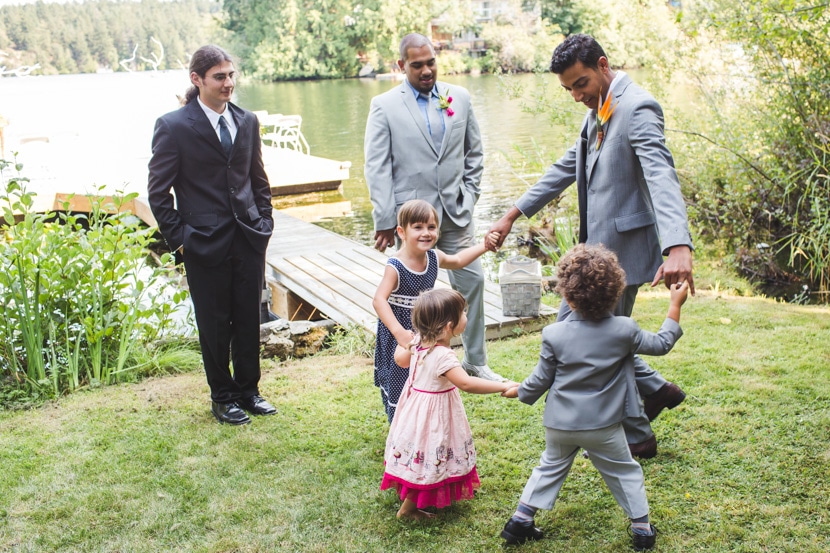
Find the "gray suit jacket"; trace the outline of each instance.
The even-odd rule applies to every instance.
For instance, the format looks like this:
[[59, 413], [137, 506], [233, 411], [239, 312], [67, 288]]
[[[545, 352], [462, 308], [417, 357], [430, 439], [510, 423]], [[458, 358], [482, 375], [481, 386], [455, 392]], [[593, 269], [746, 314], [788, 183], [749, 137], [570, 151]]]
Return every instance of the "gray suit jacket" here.
[[548, 392], [543, 418], [545, 427], [568, 431], [604, 428], [633, 416], [639, 416], [642, 412], [634, 374], [634, 354], [666, 355], [683, 334], [678, 322], [667, 318], [657, 334], [640, 329], [632, 318], [610, 315], [598, 321], [588, 321], [574, 311], [568, 318], [543, 329], [540, 359], [532, 374], [519, 386], [518, 397], [524, 403], [533, 404], [546, 392]]
[[435, 149], [413, 91], [405, 81], [399, 86], [372, 99], [365, 134], [365, 165], [364, 172], [373, 206], [373, 215], [375, 230], [395, 229], [397, 208], [409, 199], [423, 199], [436, 207], [440, 219], [447, 215], [457, 226], [464, 227], [471, 223], [473, 208], [480, 194], [480, 182], [483, 170], [483, 153], [479, 128], [471, 106], [469, 92], [464, 88], [437, 81], [438, 92], [442, 95], [449, 93], [453, 100], [451, 106], [455, 115], [449, 116], [442, 111], [446, 128], [440, 151]]
[[577, 183], [580, 220], [579, 242], [601, 243], [615, 251], [626, 273], [628, 285], [638, 285], [652, 280], [669, 248], [678, 245], [692, 246], [685, 205], [671, 154], [665, 143], [662, 108], [651, 95], [632, 82], [628, 75], [622, 75], [612, 88], [613, 101], [619, 103], [605, 127], [605, 137], [597, 154], [596, 149], [596, 119], [594, 109], [587, 114], [577, 141], [514, 205], [529, 218], [574, 182]]

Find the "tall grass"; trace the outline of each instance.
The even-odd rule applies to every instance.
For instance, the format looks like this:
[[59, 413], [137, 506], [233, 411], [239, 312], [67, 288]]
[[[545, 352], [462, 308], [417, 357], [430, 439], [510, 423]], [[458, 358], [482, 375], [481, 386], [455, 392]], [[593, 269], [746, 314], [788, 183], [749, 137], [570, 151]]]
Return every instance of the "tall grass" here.
[[136, 353], [169, 332], [174, 311], [186, 297], [186, 292], [172, 289], [165, 273], [172, 264], [172, 256], [163, 256], [163, 268], [148, 264], [147, 248], [154, 239], [153, 231], [124, 208], [137, 194], [112, 197], [89, 196], [90, 210], [88, 214], [71, 213], [67, 201], [60, 212], [38, 213], [33, 210], [35, 193], [28, 189], [28, 179], [21, 175], [21, 165], [0, 159], [0, 202], [3, 218], [0, 228], [0, 261], [6, 269], [0, 273], [0, 295], [2, 314], [0, 328], [0, 386], [18, 388], [32, 395], [52, 397], [89, 385], [110, 384], [151, 365], [146, 355]]

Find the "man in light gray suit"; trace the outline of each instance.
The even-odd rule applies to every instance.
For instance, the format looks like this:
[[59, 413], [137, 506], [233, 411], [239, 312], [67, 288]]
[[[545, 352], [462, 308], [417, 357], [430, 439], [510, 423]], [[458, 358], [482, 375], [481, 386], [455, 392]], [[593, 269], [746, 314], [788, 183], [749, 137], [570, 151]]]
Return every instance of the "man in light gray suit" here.
[[[436, 247], [450, 255], [474, 244], [473, 209], [480, 195], [483, 155], [480, 132], [466, 89], [438, 81], [434, 48], [428, 38], [419, 34], [409, 34], [401, 40], [399, 66], [405, 72], [406, 80], [399, 86], [372, 99], [365, 134], [365, 175], [373, 207], [375, 248], [382, 252], [395, 241], [396, 211], [406, 200], [423, 199], [435, 207], [439, 217], [440, 234]], [[492, 380], [505, 381], [488, 367], [485, 348], [484, 277], [480, 261], [476, 260], [465, 268], [449, 272], [451, 285], [464, 296], [468, 304], [468, 325], [462, 336], [465, 354], [463, 366], [469, 374]]]
[[[577, 142], [526, 192], [490, 230], [499, 232], [499, 247], [520, 215], [532, 216], [573, 183], [577, 184], [580, 225], [579, 242], [591, 244], [602, 243], [616, 253], [627, 276], [627, 287], [614, 314], [630, 317], [640, 284], [651, 282], [654, 287], [662, 279], [668, 287], [686, 281], [693, 295], [692, 246], [685, 205], [671, 155], [665, 143], [662, 109], [653, 97], [637, 85], [622, 71], [612, 71], [602, 47], [590, 35], [578, 34], [569, 37], [555, 49], [550, 69], [558, 75], [561, 85], [588, 109]], [[673, 408], [685, 399], [683, 391], [636, 357], [636, 383], [645, 404], [644, 416], [625, 419], [624, 426], [632, 454], [645, 459], [656, 455], [657, 443], [649, 423], [665, 408]], [[615, 110], [599, 129], [597, 118], [600, 99]], [[563, 301], [557, 320], [565, 319], [571, 311]]]

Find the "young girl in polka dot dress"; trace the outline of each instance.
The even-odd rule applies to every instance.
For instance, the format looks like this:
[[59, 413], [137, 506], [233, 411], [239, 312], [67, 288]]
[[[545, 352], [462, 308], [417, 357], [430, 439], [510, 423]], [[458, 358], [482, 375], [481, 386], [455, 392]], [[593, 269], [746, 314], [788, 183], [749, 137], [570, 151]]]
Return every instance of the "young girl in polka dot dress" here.
[[464, 268], [488, 250], [483, 242], [450, 255], [433, 248], [438, 238], [438, 216], [433, 206], [422, 200], [411, 200], [404, 203], [398, 211], [398, 225], [396, 231], [401, 241], [401, 247], [387, 262], [381, 282], [374, 296], [373, 306], [379, 317], [376, 338], [374, 382], [380, 388], [384, 409], [391, 424], [402, 388], [409, 374], [409, 369], [397, 365], [393, 359], [396, 346], [408, 347], [413, 337], [411, 318], [412, 307], [419, 293], [433, 288], [439, 267], [451, 270]]

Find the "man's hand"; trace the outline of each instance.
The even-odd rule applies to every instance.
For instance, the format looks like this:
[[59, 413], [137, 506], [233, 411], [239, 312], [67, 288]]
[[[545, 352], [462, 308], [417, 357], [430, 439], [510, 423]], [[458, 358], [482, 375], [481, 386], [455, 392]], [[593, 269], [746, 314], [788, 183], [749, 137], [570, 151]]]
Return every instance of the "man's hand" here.
[[688, 283], [690, 292], [694, 297], [695, 293], [694, 282], [692, 270], [692, 256], [691, 249], [688, 246], [682, 245], [670, 248], [668, 257], [658, 270], [651, 285], [654, 288], [662, 278], [666, 286], [671, 289], [673, 284]]
[[394, 243], [395, 229], [388, 229], [386, 230], [380, 230], [376, 231], [374, 237], [376, 241], [374, 246], [378, 251], [383, 252], [390, 246]]
[[485, 237], [485, 246], [487, 250], [494, 252], [498, 249], [500, 242], [500, 236], [498, 232], [494, 232], [490, 230]]
[[[513, 223], [521, 214], [518, 208], [512, 206], [505, 215], [490, 227], [487, 234], [487, 248], [491, 251], [496, 251], [502, 246], [505, 239], [512, 229]], [[495, 240], [491, 242], [490, 236], [495, 234]]]

